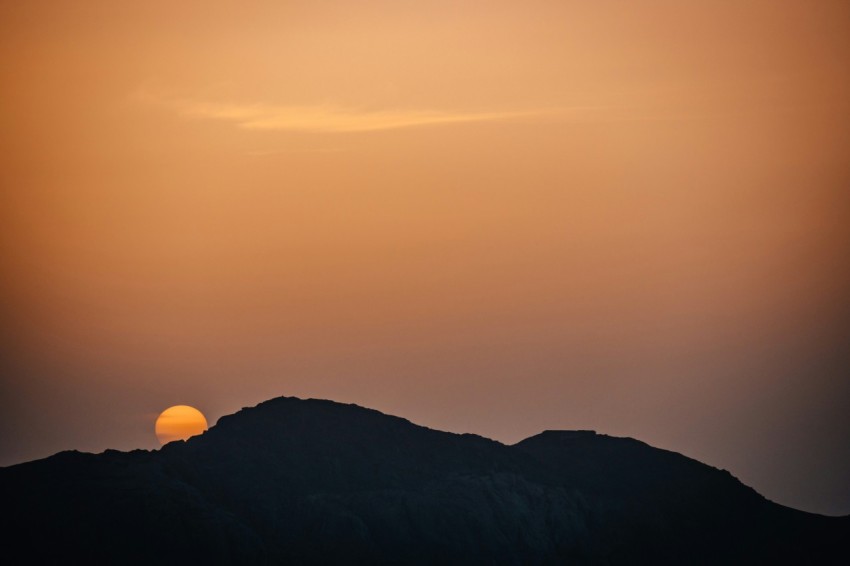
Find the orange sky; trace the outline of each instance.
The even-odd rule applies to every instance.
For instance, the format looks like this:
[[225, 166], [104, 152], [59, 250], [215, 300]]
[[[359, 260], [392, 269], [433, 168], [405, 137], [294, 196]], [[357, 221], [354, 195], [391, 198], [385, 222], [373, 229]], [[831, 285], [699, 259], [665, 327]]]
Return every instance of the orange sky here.
[[162, 409], [182, 402], [200, 408], [210, 420], [279, 394], [361, 403], [439, 429], [475, 432], [509, 443], [548, 428], [593, 428], [609, 434], [633, 436], [727, 469], [771, 499], [811, 511], [850, 514], [850, 363], [846, 350], [850, 289], [850, 4], [843, 1], [577, 1], [523, 2], [146, 2], [32, 2], [0, 5], [0, 333], [0, 466], [68, 449], [155, 448], [153, 421]]

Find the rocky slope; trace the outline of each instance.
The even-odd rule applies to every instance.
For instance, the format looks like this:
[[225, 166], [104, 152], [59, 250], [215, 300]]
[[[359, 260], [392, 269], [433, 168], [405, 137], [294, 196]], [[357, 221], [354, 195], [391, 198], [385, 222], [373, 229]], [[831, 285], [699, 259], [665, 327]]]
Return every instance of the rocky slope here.
[[278, 398], [223, 418], [204, 435], [151, 452], [61, 453], [46, 459], [0, 469], [0, 493], [4, 506], [2, 530], [4, 549], [37, 564], [49, 562], [215, 564], [705, 564], [848, 563], [850, 555], [843, 541], [850, 540], [850, 517], [833, 518], [803, 513], [771, 503], [727, 473], [672, 452], [656, 449], [633, 439], [614, 438], [587, 431], [547, 431], [510, 447], [475, 435], [458, 435], [429, 429], [369, 409], [327, 401]]

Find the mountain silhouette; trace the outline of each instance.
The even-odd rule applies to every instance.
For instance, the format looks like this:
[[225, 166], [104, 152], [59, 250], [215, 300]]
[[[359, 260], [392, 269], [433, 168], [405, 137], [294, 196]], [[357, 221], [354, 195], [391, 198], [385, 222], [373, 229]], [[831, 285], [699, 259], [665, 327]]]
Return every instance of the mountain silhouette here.
[[203, 435], [168, 444], [158, 451], [106, 452], [98, 455], [64, 451], [49, 458], [0, 469], [3, 544], [6, 556], [21, 556], [21, 563], [214, 564], [850, 564], [850, 517], [826, 517], [793, 510], [768, 501], [727, 472], [629, 438], [615, 438], [588, 431], [548, 431], [509, 446], [476, 435], [441, 432], [355, 405], [280, 397], [222, 418]]

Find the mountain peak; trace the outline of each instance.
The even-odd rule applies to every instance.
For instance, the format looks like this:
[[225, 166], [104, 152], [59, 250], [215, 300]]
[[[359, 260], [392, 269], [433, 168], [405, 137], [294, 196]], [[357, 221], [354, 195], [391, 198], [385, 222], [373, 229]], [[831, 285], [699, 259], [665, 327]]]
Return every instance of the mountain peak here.
[[253, 407], [246, 407], [231, 415], [224, 416], [203, 436], [210, 439], [236, 435], [246, 441], [249, 437], [258, 439], [279, 440], [296, 436], [315, 441], [354, 434], [385, 433], [390, 429], [415, 427], [408, 420], [354, 404], [346, 404], [324, 399], [306, 399], [282, 396], [265, 401]]

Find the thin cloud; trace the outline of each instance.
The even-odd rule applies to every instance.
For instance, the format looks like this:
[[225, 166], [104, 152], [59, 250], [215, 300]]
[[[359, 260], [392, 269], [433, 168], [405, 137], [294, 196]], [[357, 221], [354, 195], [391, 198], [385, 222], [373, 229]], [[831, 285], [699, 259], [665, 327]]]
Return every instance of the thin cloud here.
[[537, 115], [543, 113], [539, 111], [483, 112], [453, 112], [426, 110], [389, 109], [383, 110], [365, 110], [325, 104], [298, 106], [209, 102], [189, 99], [175, 99], [141, 91], [135, 96], [140, 101], [168, 106], [185, 116], [230, 122], [241, 128], [252, 130], [272, 130], [302, 132], [364, 132], [399, 129], [435, 125], [501, 121]]
[[285, 149], [253, 150], [245, 152], [245, 155], [259, 157], [263, 157], [284, 154], [291, 154], [295, 153], [304, 154], [322, 154], [341, 153], [351, 151], [350, 149], [340, 148], [287, 148]]

